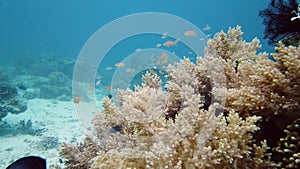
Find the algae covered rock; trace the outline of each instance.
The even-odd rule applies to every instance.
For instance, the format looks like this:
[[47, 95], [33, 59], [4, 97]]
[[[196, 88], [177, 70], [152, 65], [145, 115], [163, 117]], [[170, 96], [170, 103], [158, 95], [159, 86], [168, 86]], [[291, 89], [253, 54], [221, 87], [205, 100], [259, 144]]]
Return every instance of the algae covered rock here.
[[71, 96], [71, 79], [66, 75], [62, 72], [55, 71], [49, 74], [47, 84], [41, 85], [40, 88], [40, 98], [49, 99], [56, 99], [57, 97], [64, 96]]
[[12, 85], [12, 84], [10, 80], [9, 73], [3, 69], [0, 69], [0, 119], [6, 116], [8, 113], [17, 114], [21, 113], [27, 110], [27, 104], [18, 94], [18, 88]]
[[41, 76], [46, 77], [51, 73], [57, 71], [62, 72], [70, 78], [72, 77], [73, 69], [75, 62], [75, 60], [69, 59], [64, 57], [60, 57], [56, 55], [52, 54], [43, 54], [45, 55], [37, 56], [20, 56], [16, 62], [16, 67], [15, 72], [18, 74], [22, 75], [26, 75]]

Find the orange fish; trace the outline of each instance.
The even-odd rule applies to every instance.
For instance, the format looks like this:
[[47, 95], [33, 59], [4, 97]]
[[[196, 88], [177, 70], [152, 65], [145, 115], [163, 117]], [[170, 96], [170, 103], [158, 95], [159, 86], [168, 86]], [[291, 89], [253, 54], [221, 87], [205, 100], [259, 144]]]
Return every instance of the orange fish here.
[[90, 91], [94, 91], [94, 85], [91, 84], [89, 87]]
[[152, 69], [150, 69], [149, 72], [154, 75], [157, 75], [156, 71]]
[[177, 44], [179, 41], [179, 39], [178, 39], [174, 41], [167, 41], [162, 45], [166, 47], [177, 46]]
[[80, 97], [74, 97], [73, 102], [77, 104], [78, 103], [82, 100], [84, 100]]
[[161, 75], [165, 74], [165, 72], [161, 70], [159, 70], [159, 72]]
[[119, 68], [122, 68], [126, 65], [122, 62], [119, 62], [114, 65]]
[[161, 62], [161, 65], [163, 65], [167, 63], [167, 59], [163, 59]]
[[128, 73], [132, 72], [132, 69], [131, 68], [127, 68], [126, 71]]
[[106, 89], [108, 90], [112, 90], [112, 86], [107, 86]]
[[187, 30], [184, 34], [184, 35], [189, 37], [192, 36], [196, 36], [196, 33], [192, 30]]
[[168, 59], [168, 57], [165, 52], [162, 52], [161, 57], [161, 58], [166, 59]]
[[156, 63], [156, 64], [160, 65], [160, 60], [158, 59]]

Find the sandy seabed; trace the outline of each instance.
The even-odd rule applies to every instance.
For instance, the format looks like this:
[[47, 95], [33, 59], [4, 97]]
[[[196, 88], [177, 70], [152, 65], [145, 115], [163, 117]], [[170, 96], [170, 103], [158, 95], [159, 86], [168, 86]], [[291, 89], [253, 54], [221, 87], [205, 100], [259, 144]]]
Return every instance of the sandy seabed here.
[[[20, 120], [32, 120], [32, 128], [37, 129], [45, 129], [40, 136], [36, 136], [21, 134], [7, 134], [3, 136], [0, 136], [0, 168], [5, 168], [14, 161], [22, 157], [31, 155], [40, 156], [46, 159], [48, 168], [50, 168], [57, 164], [61, 165], [59, 162], [59, 155], [60, 143], [65, 142], [78, 142], [82, 141], [86, 134], [86, 125], [84, 128], [81, 122], [85, 120], [81, 117], [85, 117], [90, 120], [95, 112], [82, 115], [78, 115], [78, 113], [75, 109], [73, 102], [65, 102], [52, 100], [34, 99], [28, 101], [28, 107], [27, 111], [17, 115], [10, 114], [3, 119], [11, 126], [18, 124]], [[41, 148], [41, 144], [46, 137], [58, 138], [58, 145], [53, 148]], [[88, 103], [80, 102], [86, 109], [86, 112], [90, 112]]]

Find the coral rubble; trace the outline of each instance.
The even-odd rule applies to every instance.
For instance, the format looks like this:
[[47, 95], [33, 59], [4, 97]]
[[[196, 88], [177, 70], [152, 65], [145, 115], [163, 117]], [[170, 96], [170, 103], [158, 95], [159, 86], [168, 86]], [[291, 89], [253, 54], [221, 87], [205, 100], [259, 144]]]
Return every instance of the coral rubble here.
[[[194, 168], [269, 168], [282, 165], [278, 160], [271, 159], [270, 155], [275, 152], [274, 147], [269, 147], [268, 143], [271, 138], [265, 137], [264, 133], [271, 132], [263, 125], [269, 121], [276, 123], [279, 116], [287, 115], [291, 120], [299, 115], [299, 105], [300, 47], [286, 47], [280, 43], [276, 49], [277, 53], [272, 55], [275, 61], [269, 59], [267, 53], [256, 53], [260, 47], [259, 40], [255, 38], [250, 42], [245, 42], [242, 38], [243, 33], [238, 25], [226, 33], [222, 31], [209, 40], [204, 57], [198, 57], [196, 63], [192, 63], [189, 59], [185, 58], [175, 65], [169, 65], [167, 69], [167, 84], [163, 87], [159, 76], [148, 73], [143, 76], [143, 82], [141, 86], [136, 86], [134, 90], [120, 90], [115, 104], [108, 97], [102, 100], [103, 111], [96, 114], [93, 121], [94, 127], [94, 136], [88, 136], [84, 142], [74, 145], [64, 143], [62, 147], [61, 156], [65, 158], [66, 168], [72, 169], [81, 168], [181, 168], [185, 169]], [[285, 123], [280, 123], [278, 129], [283, 131]], [[299, 166], [295, 158], [290, 161]], [[279, 147], [282, 146], [278, 138]], [[297, 156], [298, 150], [293, 152]]]

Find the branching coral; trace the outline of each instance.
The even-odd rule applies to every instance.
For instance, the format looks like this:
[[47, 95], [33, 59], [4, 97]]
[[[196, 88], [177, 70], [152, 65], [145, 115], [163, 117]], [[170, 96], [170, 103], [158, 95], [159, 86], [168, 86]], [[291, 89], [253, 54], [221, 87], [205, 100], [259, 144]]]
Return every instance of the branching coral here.
[[243, 116], [247, 116], [251, 113], [266, 117], [292, 110], [299, 109], [299, 92], [293, 92], [299, 90], [300, 60], [300, 49], [295, 47], [284, 47], [281, 42], [276, 49], [279, 53], [273, 55], [275, 61], [270, 60], [266, 53], [262, 53], [256, 54], [256, 50], [260, 48], [259, 41], [260, 40], [256, 39], [249, 43], [243, 41], [241, 37], [242, 33], [239, 26], [235, 29], [230, 29], [227, 34], [221, 32], [212, 39], [208, 41], [207, 56], [217, 56], [222, 60], [226, 77], [227, 95], [226, 108], [232, 108], [239, 112]]
[[288, 125], [284, 131], [286, 136], [280, 139], [276, 148], [274, 148], [275, 153], [274, 154], [274, 160], [279, 163], [280, 166], [284, 168], [299, 168], [300, 166], [300, 118], [298, 118]]
[[299, 89], [299, 48], [291, 47], [285, 47], [281, 44], [275, 49], [279, 52], [273, 55], [275, 61], [269, 59], [266, 53], [257, 54], [256, 50], [260, 48], [259, 40], [255, 38], [252, 42], [246, 42], [242, 40], [242, 32], [238, 26], [225, 33], [221, 32], [208, 42], [205, 57], [198, 57], [196, 64], [185, 58], [178, 63], [167, 67], [168, 75], [168, 82], [164, 88], [158, 76], [148, 73], [143, 76], [143, 86], [135, 86], [134, 90], [120, 90], [114, 104], [108, 97], [102, 100], [103, 110], [95, 115], [93, 122], [95, 135], [87, 140], [83, 145], [94, 145], [89, 149], [83, 149], [81, 144], [73, 146], [65, 144], [61, 155], [67, 159], [66, 163], [69, 168], [76, 168], [80, 167], [97, 169], [104, 168], [181, 168], [185, 169], [194, 168], [261, 168], [274, 167], [275, 163], [271, 162], [270, 156], [272, 152], [263, 137], [256, 140], [257, 134], [261, 127], [265, 131], [263, 123], [287, 112], [292, 113], [299, 108], [299, 93], [295, 92]]
[[79, 169], [90, 168], [91, 162], [90, 162], [92, 158], [96, 156], [98, 151], [99, 151], [99, 147], [96, 144], [91, 138], [87, 136], [84, 141], [84, 143], [80, 143], [75, 146], [69, 145], [65, 143], [62, 144], [62, 146], [60, 154], [66, 158], [67, 160], [63, 163], [65, 163], [67, 169]]

